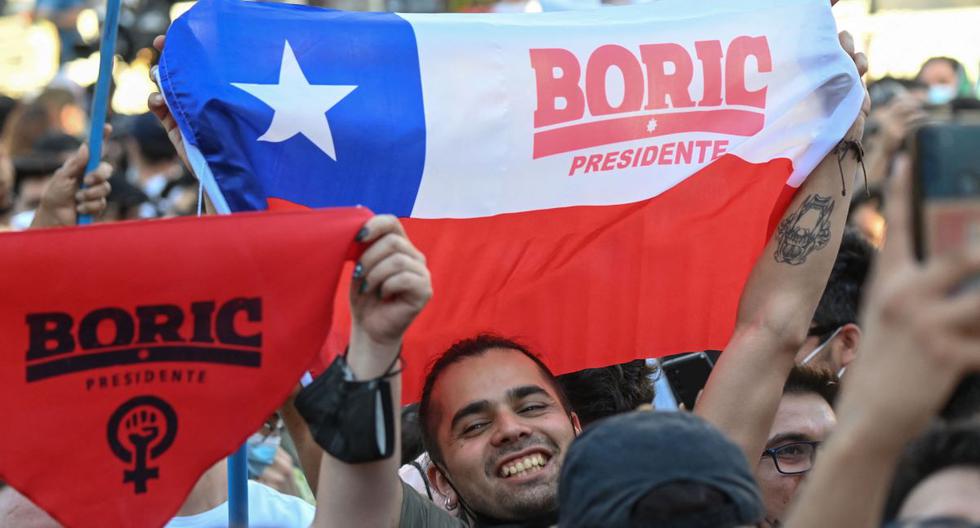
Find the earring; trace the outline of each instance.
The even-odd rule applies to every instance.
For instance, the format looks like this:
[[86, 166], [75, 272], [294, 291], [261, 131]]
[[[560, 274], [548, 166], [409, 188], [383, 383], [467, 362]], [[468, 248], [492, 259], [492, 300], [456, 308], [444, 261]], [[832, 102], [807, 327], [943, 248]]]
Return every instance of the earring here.
[[445, 509], [448, 511], [452, 511], [452, 510], [456, 509], [457, 505], [456, 503], [452, 501], [450, 497], [445, 497], [444, 502]]

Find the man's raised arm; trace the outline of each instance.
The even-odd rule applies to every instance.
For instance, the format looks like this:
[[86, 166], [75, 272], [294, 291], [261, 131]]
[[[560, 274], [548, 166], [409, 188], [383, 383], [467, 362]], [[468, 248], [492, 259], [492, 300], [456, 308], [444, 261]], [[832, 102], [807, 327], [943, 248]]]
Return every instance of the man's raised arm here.
[[[370, 380], [385, 376], [390, 384], [392, 402], [396, 411], [401, 400], [401, 378], [398, 358], [404, 333], [432, 295], [430, 276], [423, 256], [408, 240], [402, 227], [396, 218], [386, 215], [372, 218], [358, 236], [359, 241], [368, 245], [356, 267], [350, 295], [352, 321], [351, 342], [346, 358], [355, 380]], [[400, 458], [400, 438], [398, 412], [394, 412], [394, 452], [388, 457], [374, 462], [348, 463], [325, 453], [319, 471], [317, 491], [317, 513], [314, 527], [375, 527], [398, 526], [403, 491], [397, 474]]]
[[[712, 374], [694, 411], [714, 424], [741, 447], [751, 462], [761, 455], [787, 377], [794, 363], [794, 357], [805, 338], [808, 327], [832, 269], [845, 225], [853, 179], [859, 167], [854, 152], [848, 152], [839, 166], [836, 152], [830, 152], [807, 179], [790, 204], [777, 229], [753, 268], [740, 300], [734, 333]], [[844, 140], [859, 141], [863, 133], [864, 119], [870, 103], [867, 97], [861, 111]], [[854, 59], [861, 75], [867, 70], [864, 54], [855, 53], [850, 35], [841, 33], [841, 44]], [[848, 196], [841, 196], [846, 181]], [[800, 235], [814, 242], [801, 242]]]

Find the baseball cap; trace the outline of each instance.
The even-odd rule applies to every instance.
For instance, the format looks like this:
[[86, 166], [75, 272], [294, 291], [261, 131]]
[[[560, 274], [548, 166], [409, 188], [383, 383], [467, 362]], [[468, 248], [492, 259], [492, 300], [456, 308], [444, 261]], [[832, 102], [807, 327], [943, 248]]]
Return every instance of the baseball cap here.
[[723, 528], [727, 526], [753, 525], [763, 519], [764, 509], [759, 491], [744, 455], [739, 447], [703, 419], [686, 412], [635, 411], [605, 419], [588, 429], [573, 442], [563, 464], [559, 489], [561, 510], [559, 525], [563, 528], [605, 527], [614, 528], [646, 525], [633, 518], [636, 505], [652, 491], [666, 484], [691, 483], [715, 490], [723, 500], [701, 511], [679, 514], [676, 519], [658, 520], [655, 526], [667, 528]]

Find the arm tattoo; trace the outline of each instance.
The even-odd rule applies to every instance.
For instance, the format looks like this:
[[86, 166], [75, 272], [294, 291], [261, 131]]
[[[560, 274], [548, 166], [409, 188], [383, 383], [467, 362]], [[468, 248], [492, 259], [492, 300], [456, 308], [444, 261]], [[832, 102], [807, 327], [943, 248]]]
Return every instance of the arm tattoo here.
[[814, 251], [824, 248], [831, 239], [831, 214], [834, 208], [834, 200], [829, 196], [824, 196], [817, 194], [810, 194], [804, 201], [797, 210], [781, 221], [778, 228], [777, 237], [778, 245], [774, 255], [776, 262], [797, 265], [805, 263], [808, 255]]

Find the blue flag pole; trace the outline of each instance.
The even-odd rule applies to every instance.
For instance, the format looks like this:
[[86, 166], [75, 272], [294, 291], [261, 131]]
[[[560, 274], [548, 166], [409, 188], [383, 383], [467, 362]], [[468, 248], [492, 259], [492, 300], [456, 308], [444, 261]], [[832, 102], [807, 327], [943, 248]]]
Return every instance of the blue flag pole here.
[[247, 445], [243, 445], [228, 458], [228, 476], [229, 528], [248, 528], [248, 500], [247, 477]]
[[[92, 172], [98, 167], [101, 157], [104, 123], [105, 125], [110, 86], [112, 81], [113, 60], [116, 44], [121, 0], [107, 0], [105, 20], [100, 48], [100, 61], [99, 71], [90, 118], [91, 122], [88, 141], [89, 149], [89, 159], [85, 170], [85, 174]], [[91, 215], [78, 215], [77, 225], [85, 225], [93, 223]]]

